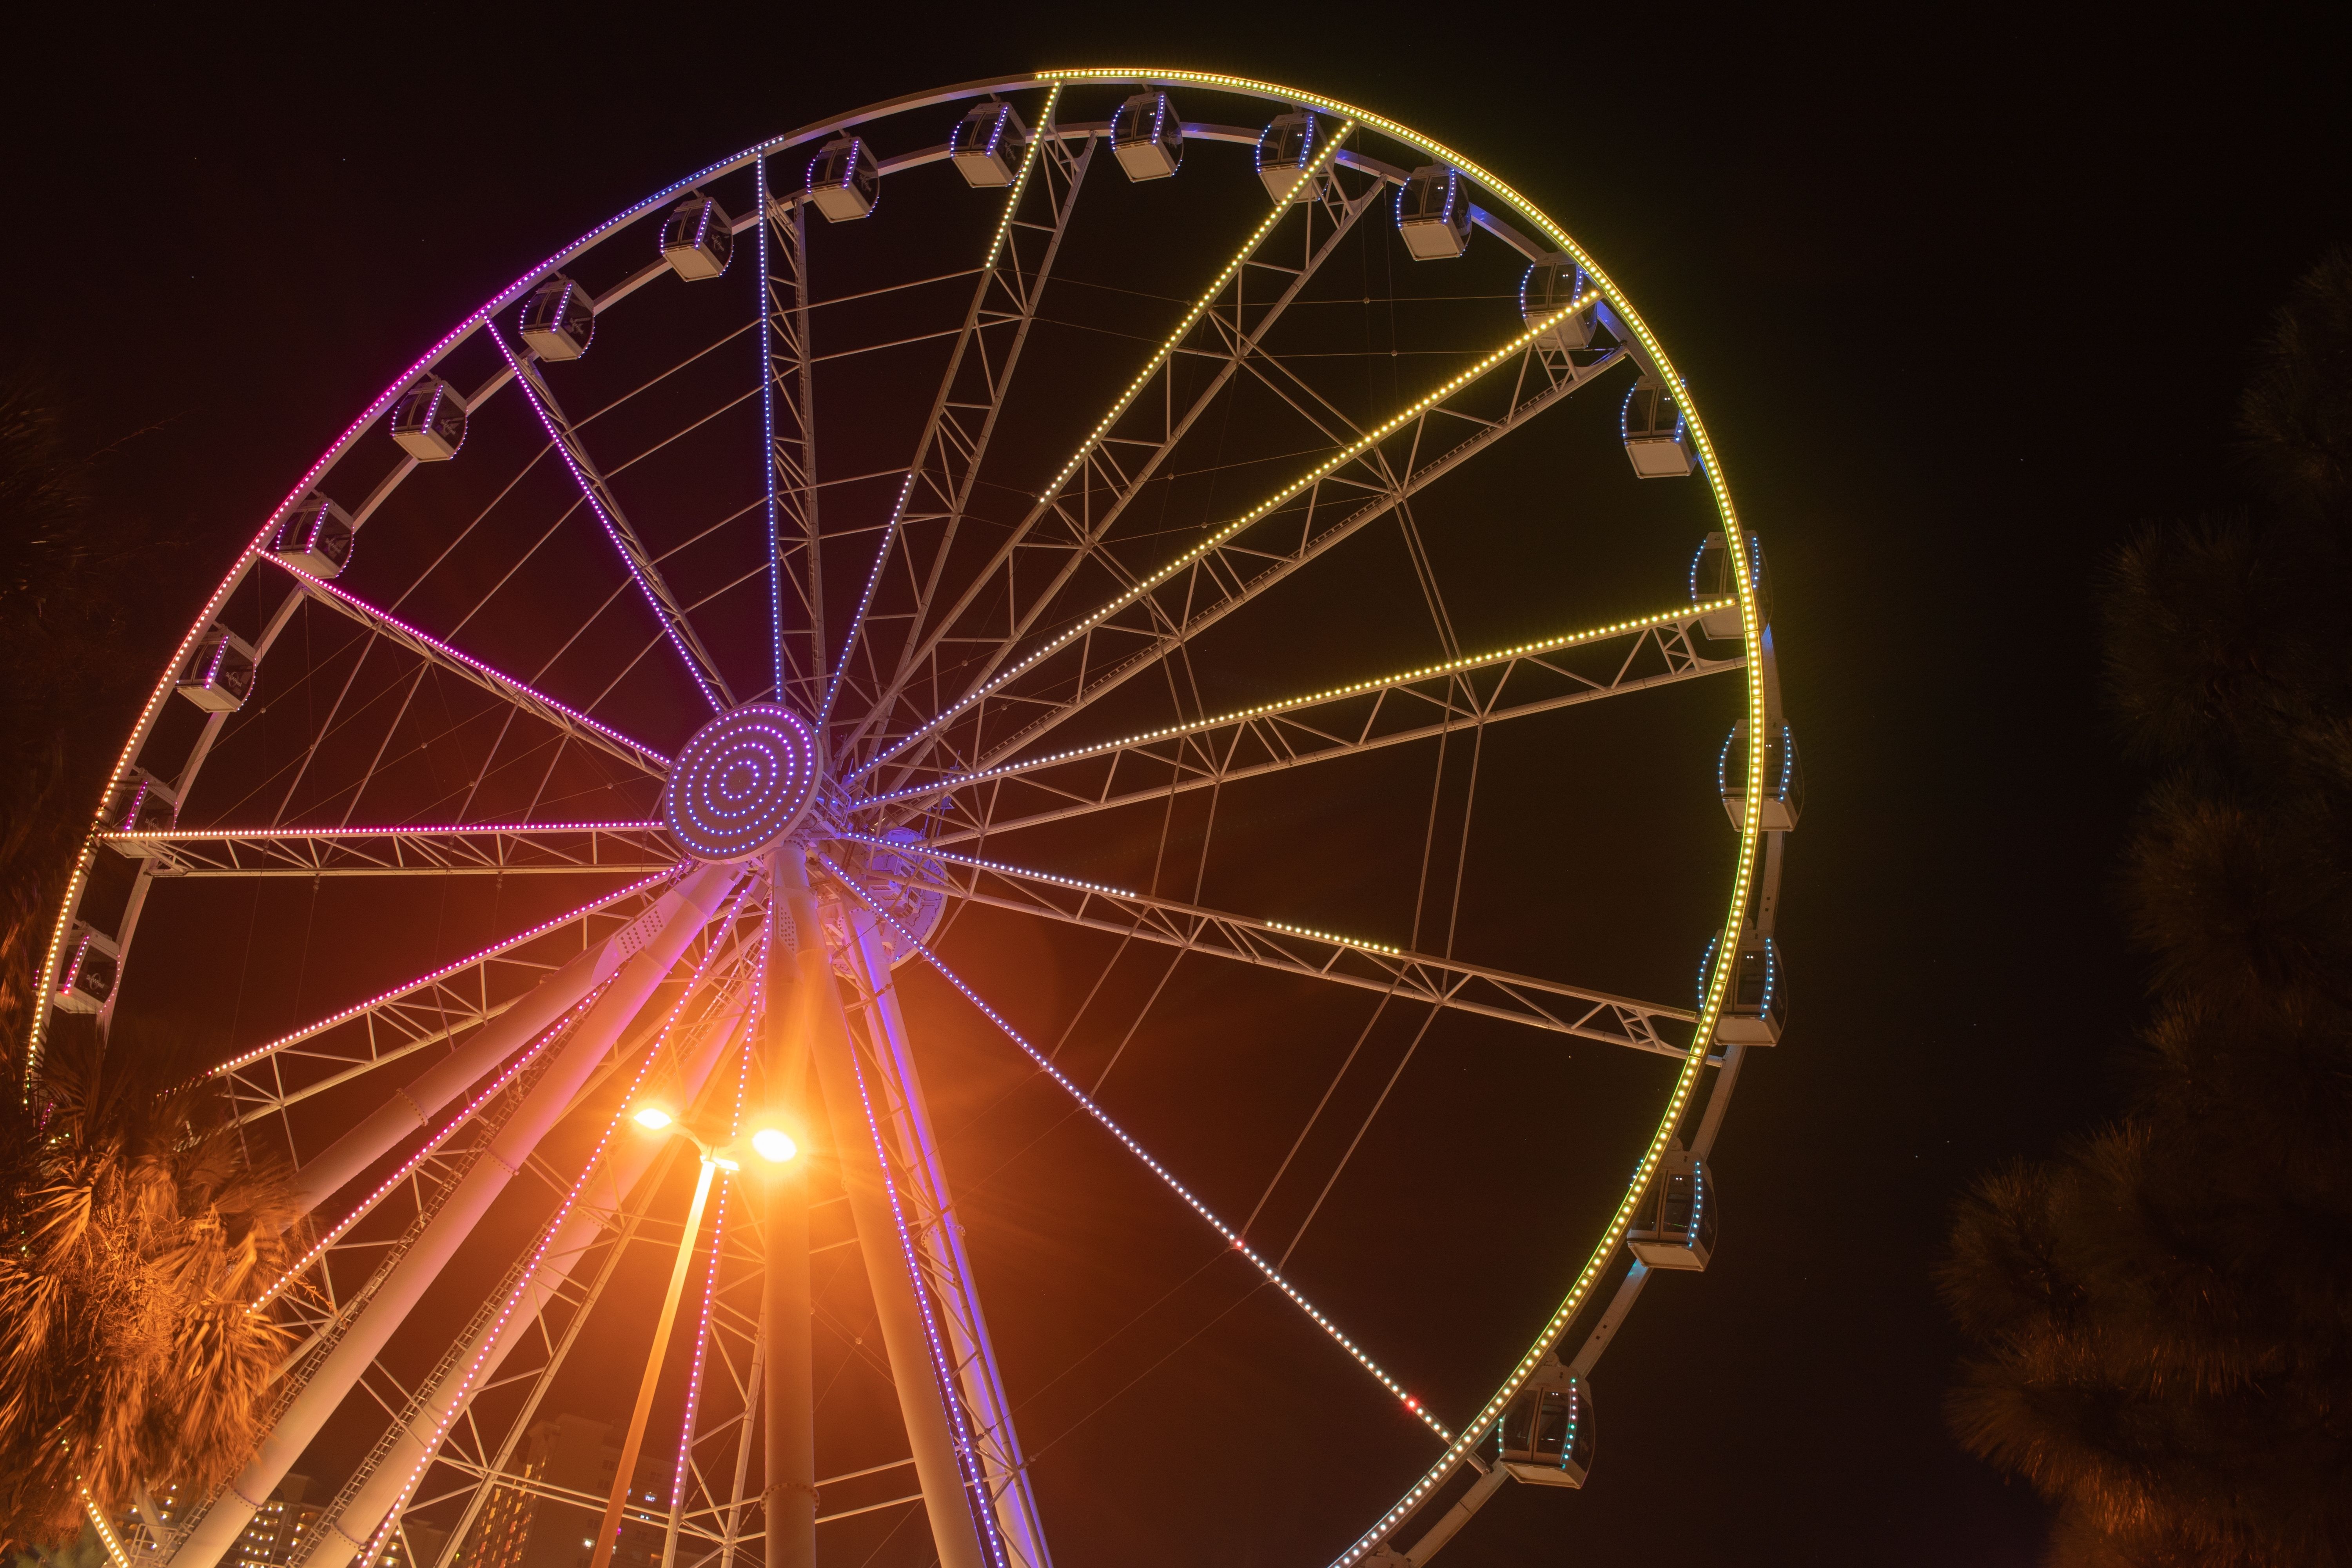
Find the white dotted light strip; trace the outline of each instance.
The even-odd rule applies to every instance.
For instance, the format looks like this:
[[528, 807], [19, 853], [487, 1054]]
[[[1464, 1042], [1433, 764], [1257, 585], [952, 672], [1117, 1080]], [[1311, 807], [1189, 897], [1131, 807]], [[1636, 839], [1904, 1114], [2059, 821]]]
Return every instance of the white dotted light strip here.
[[[1582, 1307], [1632, 1221], [1633, 1208], [1656, 1169], [1700, 1078], [1733, 965], [1720, 964], [1695, 1026], [1693, 1043], [1666, 1108], [1624, 1201], [1566, 1299], [1495, 1398], [1415, 1487], [1334, 1563], [1333, 1568], [1350, 1568], [1381, 1544], [1459, 1466]], [[1218, 89], [1276, 97], [1356, 120], [1448, 163], [1498, 196], [1582, 268], [1638, 340], [1662, 379], [1672, 387], [1682, 385], [1661, 345], [1622, 292], [1586, 251], [1530, 202], [1479, 165], [1391, 120], [1296, 89], [1221, 73], [1097, 68], [1039, 73], [1041, 80], [1150, 79], [1194, 82]], [[1762, 746], [1752, 747], [1739, 855], [1726, 924], [1734, 927], [1743, 919], [1754, 879], [1765, 786]], [[1764, 733], [1764, 696], [1760, 661], [1754, 657], [1761, 634], [1751, 577], [1745, 572], [1734, 574], [1748, 663], [1748, 697], [1751, 733]], [[1677, 396], [1729, 540], [1746, 538], [1703, 421], [1685, 396]]]
[[[648, 1072], [664, 1055], [661, 1048], [725, 942], [715, 938], [655, 1038], [643, 1054], [638, 1069], [607, 1126], [556, 1213], [547, 1222], [529, 1265], [521, 1272], [444, 1409], [440, 1411], [415, 1462], [382, 1521], [354, 1561], [363, 1565], [377, 1563], [399, 1525], [404, 1509], [429, 1466], [503, 1334], [505, 1328], [537, 1279], [543, 1260], [573, 1208], [601, 1167], [603, 1154], [627, 1117]], [[756, 883], [748, 880], [720, 918], [720, 930], [730, 926]], [[341, 1521], [329, 1521], [341, 1531]]]
[[870, 910], [893, 927], [909, 946], [999, 1028], [1035, 1065], [1075, 1100], [1080, 1108], [1150, 1171], [1170, 1190], [1297, 1307], [1333, 1341], [1444, 1442], [1454, 1436], [1423, 1405], [1286, 1279], [1236, 1232], [1196, 1196], [1123, 1129], [901, 923], [865, 899], [856, 883], [837, 865], [820, 852], [816, 855], [830, 875]]
[[634, 740], [438, 639], [273, 554], [268, 558], [319, 592], [352, 608], [362, 616], [383, 622], [442, 655], [488, 678], [495, 685], [508, 688], [636, 753], [667, 768], [670, 760], [656, 750]]
[[976, 1532], [985, 1537], [998, 1568], [1009, 1568], [999, 1526], [954, 1377], [954, 1363], [940, 1333], [908, 1224], [902, 1209], [876, 1111], [854, 1048], [848, 1058], [877, 1163], [877, 1168], [930, 1353], [943, 1406], [950, 1421], [965, 1500], [975, 1519]]
[[1595, 289], [1537, 322], [1297, 479], [1094, 612], [1078, 620], [1013, 665], [951, 705], [844, 781], [848, 785], [904, 752], [977, 703], [1156, 588], [1458, 392], [1518, 355], [1559, 322], [1587, 309], [1601, 297]]
[[512, 372], [514, 383], [537, 417], [580, 490], [668, 639], [715, 714], [725, 712], [728, 705], [709, 683], [700, 662], [688, 646], [679, 626], [683, 616], [672, 610], [654, 588], [646, 571], [582, 465], [572, 447], [493, 321], [485, 323], [485, 331]]
[[245, 1307], [248, 1315], [265, 1308], [375, 1207], [382, 1199], [397, 1189], [421, 1166], [547, 1050], [568, 1035], [580, 1017], [604, 994], [602, 985], [541, 1034], [499, 1077], [437, 1131], [419, 1149], [327, 1231], [290, 1267]]
[[145, 830], [110, 830], [97, 836], [107, 843], [191, 843], [276, 838], [355, 839], [409, 837], [523, 836], [570, 833], [652, 832], [667, 830], [662, 821], [627, 820], [624, 821], [425, 825], [401, 826], [276, 827]]
[[644, 893], [677, 874], [674, 869], [664, 869], [640, 881], [632, 881], [625, 888], [604, 895], [553, 920], [543, 920], [528, 931], [520, 931], [500, 942], [496, 942], [454, 963], [442, 963], [439, 969], [369, 997], [366, 1002], [354, 1002], [339, 1013], [329, 1013], [315, 1023], [268, 1042], [265, 1047], [256, 1047], [243, 1055], [232, 1058], [204, 1075], [209, 1080], [255, 1063], [274, 1051], [279, 1051], [334, 1027], [388, 1002], [394, 1002], [412, 992], [417, 992], [464, 969], [473, 969], [476, 963], [484, 963], [504, 952], [512, 952], [515, 948], [557, 929], [615, 905], [632, 893]]
[[1175, 737], [1204, 732], [1229, 725], [1493, 664], [1654, 628], [1734, 606], [1735, 597], [1693, 603], [1669, 611], [1428, 666], [1381, 679], [1358, 681], [1307, 695], [1239, 709], [1192, 723], [1162, 727], [1114, 741], [1085, 745], [867, 797], [860, 805], [879, 805], [914, 797], [950, 792], [967, 785], [1125, 750]]
[[[930, 858], [994, 873], [1010, 879], [1034, 880], [1118, 899], [1153, 903], [1160, 901], [1127, 889], [930, 847], [845, 831], [835, 836], [837, 839], [891, 850], [918, 858]], [[1266, 929], [1339, 946], [1401, 957], [1402, 949], [1276, 921], [1229, 915], [1219, 917], [1242, 927]]]
[[467, 968], [499, 956], [561, 927], [597, 912], [633, 895], [644, 892], [676, 875], [675, 870], [664, 870], [508, 938], [421, 977], [343, 1009], [285, 1037], [281, 1037], [211, 1068], [204, 1077], [216, 1079], [395, 999], [435, 984]]

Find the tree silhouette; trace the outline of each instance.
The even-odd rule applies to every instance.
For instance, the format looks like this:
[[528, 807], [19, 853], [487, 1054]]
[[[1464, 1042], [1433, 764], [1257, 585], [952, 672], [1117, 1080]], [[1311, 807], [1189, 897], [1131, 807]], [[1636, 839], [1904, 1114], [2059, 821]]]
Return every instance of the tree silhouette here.
[[256, 1293], [298, 1257], [306, 1235], [283, 1168], [249, 1160], [217, 1094], [186, 1081], [189, 1027], [117, 1027], [103, 1040], [86, 1017], [61, 1021], [37, 1071], [25, 1059], [46, 943], [140, 684], [153, 672], [154, 637], [139, 634], [136, 600], [156, 594], [152, 531], [100, 500], [89, 458], [74, 451], [52, 386], [24, 366], [0, 374], [0, 1549], [54, 1547], [81, 1532], [86, 1495], [106, 1515], [119, 1514], [140, 1485], [171, 1479], [201, 1497], [241, 1464], [258, 1438], [271, 1377], [290, 1344], [281, 1309], [247, 1311]]
[[2272, 506], [2260, 517], [2159, 529], [2120, 553], [2105, 600], [2107, 679], [2126, 742], [2157, 773], [2129, 845], [2123, 890], [2132, 934], [2152, 961], [2154, 1015], [2140, 1035], [2126, 1113], [2051, 1162], [2017, 1164], [1987, 1179], [1962, 1203], [1939, 1283], [1973, 1349], [1950, 1404], [1955, 1430], [1969, 1449], [2032, 1484], [2057, 1508], [2048, 1560], [2059, 1568], [2271, 1568], [2352, 1563], [2352, 656], [2336, 601], [2352, 566], [2352, 255], [2336, 254], [2304, 279], [2283, 310], [2242, 405], [2247, 467]]

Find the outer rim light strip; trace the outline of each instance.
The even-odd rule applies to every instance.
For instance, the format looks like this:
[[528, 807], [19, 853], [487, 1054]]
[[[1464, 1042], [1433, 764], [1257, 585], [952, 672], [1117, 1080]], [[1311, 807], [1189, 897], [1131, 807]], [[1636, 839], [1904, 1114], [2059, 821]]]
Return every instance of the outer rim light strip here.
[[[1399, 1503], [1336, 1562], [1333, 1568], [1349, 1568], [1380, 1544], [1466, 1457], [1472, 1437], [1481, 1436], [1576, 1315], [1628, 1227], [1642, 1189], [1657, 1168], [1703, 1069], [1731, 966], [1722, 965], [1699, 1016], [1690, 1052], [1633, 1185], [1595, 1251], [1542, 1334], [1472, 1427]], [[1578, 263], [1617, 309], [1668, 384], [1681, 389], [1681, 379], [1646, 324], [1597, 263], [1558, 226], [1525, 198], [1475, 163], [1385, 117], [1368, 114], [1319, 96], [1244, 78], [1193, 71], [1147, 71], [1124, 67], [1040, 72], [1041, 80], [1135, 79], [1193, 81], [1247, 93], [1277, 97], [1345, 114], [1453, 165], [1501, 198]], [[1761, 747], [1751, 747], [1746, 805], [1735, 884], [1724, 926], [1735, 929], [1744, 917], [1752, 887], [1764, 788]], [[1734, 574], [1748, 657], [1751, 733], [1763, 733], [1764, 716], [1759, 627], [1752, 584], [1745, 572]], [[1678, 397], [1728, 538], [1743, 538], [1732, 500], [1703, 421], [1685, 395]]]
[[[845, 831], [834, 836], [838, 839], [896, 851], [915, 858], [932, 858], [988, 871], [1009, 879], [1036, 880], [1112, 898], [1142, 900], [1148, 896], [1118, 888], [927, 847], [918, 843], [900, 842]], [[1401, 948], [1258, 917], [1230, 915], [1223, 917], [1247, 929], [1262, 928], [1342, 947], [1402, 957]]]
[[1521, 353], [1559, 323], [1588, 308], [1601, 297], [1597, 289], [1546, 316], [1381, 425], [1341, 449], [1097, 610], [1080, 619], [967, 696], [956, 701], [844, 781], [847, 786], [901, 754], [969, 709], [1192, 564], [1460, 391]]
[[891, 916], [865, 899], [856, 883], [841, 868], [820, 851], [816, 856], [831, 876], [877, 917], [887, 922], [933, 969], [986, 1016], [1036, 1066], [1069, 1094], [1088, 1115], [1141, 1163], [1199, 1216], [1412, 1414], [1443, 1441], [1453, 1441], [1453, 1436], [1427, 1409], [1354, 1342], [1219, 1216], [1189, 1190], [943, 963], [936, 953]]
[[[400, 1523], [408, 1500], [433, 1461], [450, 1426], [467, 1404], [476, 1380], [523, 1298], [529, 1293], [551, 1247], [583, 1194], [602, 1167], [602, 1156], [621, 1125], [683, 1010], [699, 990], [702, 978], [724, 943], [715, 938], [654, 1040], [644, 1049], [638, 1070], [604, 1132], [555, 1214], [546, 1222], [529, 1267], [521, 1272], [474, 1359], [421, 1447], [421, 1454], [383, 1518], [353, 1561], [362, 1565], [377, 1563]], [[747, 880], [719, 921], [721, 930], [731, 924], [755, 883]], [[341, 1531], [341, 1520], [320, 1521]]]
[[[890, 552], [898, 536], [916, 477], [915, 469], [910, 468], [880, 543], [857, 609], [844, 642], [841, 661], [829, 682], [815, 726], [821, 731], [829, 721], [848, 660], [856, 644]], [[1049, 137], [1061, 87], [1057, 82], [1049, 88], [1036, 132], [1032, 134], [1014, 178], [982, 269], [984, 274], [992, 272], [1001, 259], [1011, 227], [1034, 168]], [[984, 276], [980, 291], [984, 299], [987, 280]], [[992, 150], [996, 137], [992, 133], [990, 145]]]
[[674, 648], [715, 713], [726, 712], [727, 705], [710, 685], [701, 665], [688, 647], [678, 627], [683, 615], [673, 613], [656, 592], [645, 572], [562, 431], [494, 321], [485, 322], [485, 330], [513, 374], [514, 383], [538, 419], [575, 482]]
[[646, 890], [676, 875], [676, 870], [664, 870], [501, 941], [468, 956], [269, 1042], [209, 1069], [203, 1077], [217, 1078], [293, 1044], [313, 1037], [345, 1021], [437, 982], [466, 968], [488, 961], [562, 926], [595, 913], [625, 898]]
[[544, 694], [509, 676], [318, 577], [275, 556], [267, 557], [315, 590], [347, 605], [363, 616], [385, 622], [443, 655], [530, 699], [644, 757], [658, 763], [667, 770], [670, 760], [661, 752]]
[[[1038, 496], [1041, 504], [1057, 495], [1193, 327], [1293, 205], [1286, 198], [1274, 207], [1146, 363], [1054, 480]], [[954, 705], [895, 746], [867, 762], [843, 782], [851, 785], [900, 752], [1043, 655], [1043, 651], [971, 697]], [[1318, 177], [1353, 128], [1353, 121], [1344, 120], [1323, 151], [1300, 170], [1294, 184]], [[1176, 568], [1172, 567], [1145, 586], [1153, 586]]]
[[950, 792], [973, 784], [1097, 756], [1170, 738], [1199, 733], [1233, 724], [1517, 658], [1521, 658], [1697, 617], [1737, 603], [1733, 597], [1695, 603], [1669, 611], [1437, 664], [1388, 677], [1350, 683], [1307, 695], [1239, 709], [1195, 722], [1144, 731], [1118, 740], [1086, 745], [866, 797], [860, 806], [878, 806], [918, 796]]

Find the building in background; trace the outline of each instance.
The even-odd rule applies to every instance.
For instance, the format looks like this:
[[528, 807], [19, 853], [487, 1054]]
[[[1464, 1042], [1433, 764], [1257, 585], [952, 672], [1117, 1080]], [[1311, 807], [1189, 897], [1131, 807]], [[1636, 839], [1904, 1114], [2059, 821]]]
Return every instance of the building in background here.
[[[593, 1554], [594, 1532], [606, 1505], [618, 1460], [620, 1432], [612, 1425], [570, 1415], [560, 1415], [534, 1423], [524, 1434], [517, 1484], [494, 1488], [456, 1568], [587, 1568]], [[669, 1466], [656, 1453], [642, 1453], [636, 1467], [613, 1561], [615, 1568], [656, 1568], [661, 1557], [668, 1511]], [[433, 1568], [426, 1561], [415, 1568]]]

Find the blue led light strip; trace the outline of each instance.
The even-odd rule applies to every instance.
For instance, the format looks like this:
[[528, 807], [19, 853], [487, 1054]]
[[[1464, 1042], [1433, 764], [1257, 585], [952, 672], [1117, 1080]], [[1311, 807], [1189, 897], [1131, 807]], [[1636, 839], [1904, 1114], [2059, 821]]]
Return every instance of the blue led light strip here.
[[1454, 1435], [1245, 1241], [1240, 1234], [1206, 1205], [1012, 1026], [899, 921], [872, 903], [842, 868], [820, 851], [814, 854], [831, 877], [870, 911], [892, 927], [904, 942], [1002, 1031], [1035, 1066], [1072, 1097], [1077, 1106], [1146, 1166], [1154, 1175], [1365, 1370], [1442, 1441], [1452, 1443]]

